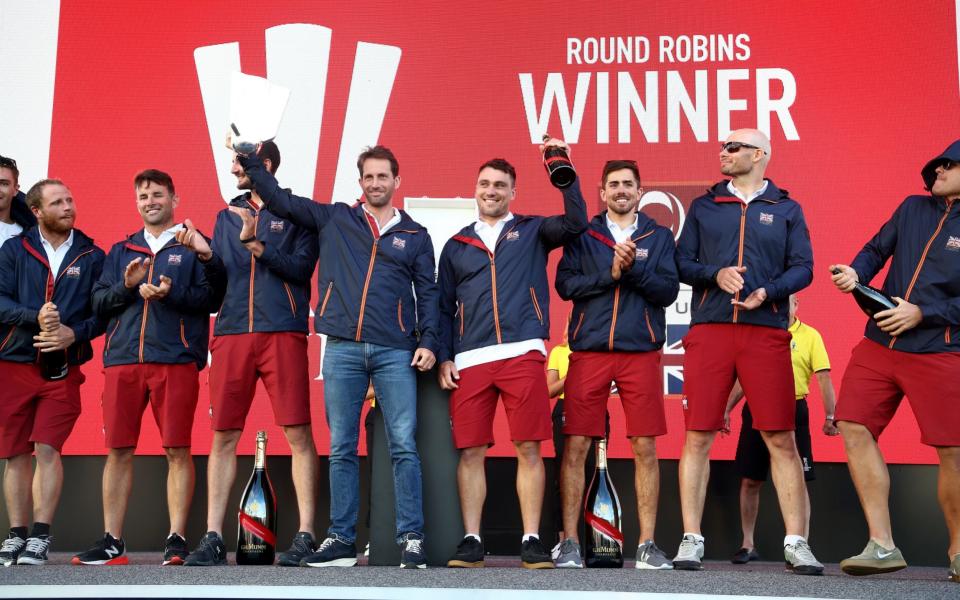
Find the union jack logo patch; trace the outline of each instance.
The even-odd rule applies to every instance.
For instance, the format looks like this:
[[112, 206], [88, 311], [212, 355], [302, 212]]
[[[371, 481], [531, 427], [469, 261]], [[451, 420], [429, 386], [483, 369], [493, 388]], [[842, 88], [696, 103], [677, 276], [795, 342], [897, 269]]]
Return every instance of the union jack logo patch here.
[[647, 260], [650, 251], [646, 248], [638, 248], [636, 252], [636, 256], [637, 260], [641, 260], [642, 261]]
[[395, 249], [401, 250], [405, 249], [405, 245], [406, 243], [405, 239], [398, 237], [394, 237], [392, 241], [392, 245]]
[[172, 254], [168, 256], [168, 265], [180, 265], [182, 261], [182, 254]]
[[280, 220], [270, 220], [270, 232], [275, 233], [281, 233], [284, 231], [285, 225], [284, 221]]
[[510, 231], [505, 237], [506, 242], [507, 241], [514, 241], [518, 240], [520, 236], [520, 232], [518, 231]]
[[759, 219], [760, 223], [766, 225], [772, 225], [774, 220], [774, 215], [769, 213], [765, 213], [761, 212]]
[[946, 245], [946, 249], [952, 251], [960, 251], [960, 237], [954, 236], [949, 236]]
[[69, 266], [64, 273], [64, 277], [78, 278], [81, 274], [81, 270], [80, 266]]

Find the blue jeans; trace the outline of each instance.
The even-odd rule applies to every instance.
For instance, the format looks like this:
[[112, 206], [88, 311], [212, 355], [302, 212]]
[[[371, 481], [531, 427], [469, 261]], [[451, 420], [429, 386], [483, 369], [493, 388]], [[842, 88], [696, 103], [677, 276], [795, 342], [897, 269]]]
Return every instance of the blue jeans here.
[[327, 533], [349, 543], [355, 542], [359, 503], [359, 462], [357, 454], [361, 413], [368, 384], [372, 381], [384, 419], [386, 435], [393, 466], [397, 540], [399, 544], [406, 533], [423, 534], [421, 465], [416, 445], [417, 409], [416, 371], [410, 365], [414, 352], [379, 345], [328, 337], [322, 366], [326, 418], [330, 433], [330, 472], [331, 524]]

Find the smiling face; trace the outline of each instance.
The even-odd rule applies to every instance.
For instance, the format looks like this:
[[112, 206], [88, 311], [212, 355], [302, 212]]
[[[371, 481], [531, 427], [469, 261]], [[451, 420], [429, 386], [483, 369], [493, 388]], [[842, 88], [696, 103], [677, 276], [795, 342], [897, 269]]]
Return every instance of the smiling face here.
[[748, 174], [757, 169], [764, 169], [769, 157], [770, 145], [765, 135], [756, 130], [742, 129], [732, 132], [726, 139], [726, 143], [735, 142], [746, 145], [733, 152], [725, 148], [720, 151], [719, 156], [721, 173], [731, 177], [735, 177]]
[[482, 218], [494, 220], [504, 217], [509, 211], [509, 206], [515, 196], [515, 188], [513, 180], [507, 172], [490, 167], [485, 167], [479, 172], [475, 192], [479, 213]]
[[177, 195], [171, 193], [167, 187], [152, 181], [144, 181], [136, 190], [136, 204], [145, 226], [162, 230], [172, 227], [174, 223], [174, 209], [178, 203]]
[[609, 211], [621, 215], [636, 213], [642, 191], [634, 174], [630, 169], [624, 168], [608, 173], [600, 194]]
[[0, 167], [0, 214], [4, 214], [9, 211], [12, 204], [12, 200], [16, 195], [19, 189], [17, 178], [13, 170], [7, 167]]
[[366, 202], [373, 207], [378, 208], [390, 205], [394, 192], [400, 186], [400, 177], [393, 175], [392, 167], [389, 159], [377, 158], [368, 158], [362, 162], [362, 174], [359, 182]]

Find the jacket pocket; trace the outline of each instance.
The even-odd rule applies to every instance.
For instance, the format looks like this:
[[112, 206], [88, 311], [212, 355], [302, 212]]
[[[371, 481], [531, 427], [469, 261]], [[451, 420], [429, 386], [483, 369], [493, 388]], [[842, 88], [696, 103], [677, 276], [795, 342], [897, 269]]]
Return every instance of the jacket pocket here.
[[644, 315], [646, 324], [650, 337], [651, 342], [655, 344], [657, 342], [656, 338], [650, 319], [648, 309], [644, 307]]
[[329, 282], [329, 283], [322, 302], [320, 308], [318, 316], [323, 317], [324, 313], [331, 294], [334, 283], [333, 281]]
[[9, 341], [12, 337], [16, 329], [16, 325], [11, 325], [9, 331], [0, 344], [0, 352], [5, 348]]
[[397, 312], [397, 319], [401, 332], [405, 333], [406, 331], [403, 323], [402, 312], [402, 299], [398, 299]]
[[708, 294], [709, 288], [705, 288], [702, 294], [697, 307], [699, 309], [704, 303]]
[[534, 287], [530, 287], [529, 289], [532, 302], [534, 308], [538, 319], [541, 325], [543, 324], [543, 315], [538, 303]]
[[[105, 346], [105, 353], [109, 352], [112, 340], [114, 336], [119, 328], [120, 322], [119, 316], [115, 325], [109, 336], [107, 338]], [[2, 346], [0, 346], [0, 349], [2, 349]]]
[[184, 319], [180, 318], [180, 333], [181, 341], [185, 349], [189, 349], [190, 347], [185, 334], [185, 328]]
[[[945, 327], [944, 340], [947, 345], [951, 345], [951, 328], [949, 325]], [[2, 346], [0, 346], [0, 349], [2, 349]]]
[[571, 340], [575, 340], [576, 339], [584, 321], [585, 313], [580, 313], [577, 324], [573, 332]]
[[296, 317], [297, 309], [296, 303], [291, 290], [287, 282], [282, 282], [287, 295], [293, 317]]
[[459, 311], [458, 309], [460, 323], [459, 324], [459, 335], [462, 340], [464, 333], [464, 327], [465, 317], [464, 313], [465, 307], [463, 302], [460, 302], [459, 305]]

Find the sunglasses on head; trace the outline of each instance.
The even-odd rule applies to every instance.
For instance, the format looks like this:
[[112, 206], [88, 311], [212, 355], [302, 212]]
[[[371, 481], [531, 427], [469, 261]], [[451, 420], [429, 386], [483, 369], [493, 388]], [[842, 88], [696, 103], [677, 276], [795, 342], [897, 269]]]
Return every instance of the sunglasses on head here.
[[757, 146], [741, 142], [731, 141], [733, 142], [727, 142], [721, 143], [721, 151], [725, 151], [730, 154], [734, 154], [740, 151], [741, 148], [745, 148], [755, 150], [762, 150], [766, 155], [766, 151]]

